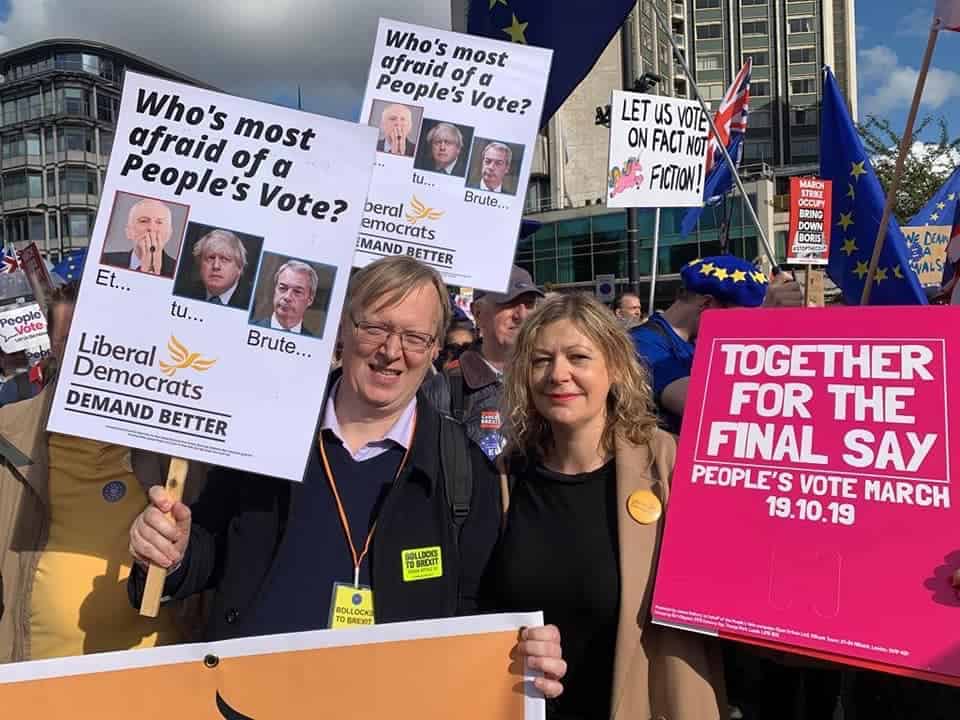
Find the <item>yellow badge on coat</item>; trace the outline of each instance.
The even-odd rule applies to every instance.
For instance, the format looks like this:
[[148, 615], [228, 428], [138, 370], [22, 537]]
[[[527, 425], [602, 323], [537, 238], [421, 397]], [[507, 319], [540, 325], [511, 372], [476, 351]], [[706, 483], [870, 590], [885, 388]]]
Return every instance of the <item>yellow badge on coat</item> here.
[[404, 550], [402, 552], [402, 565], [403, 581], [408, 582], [436, 578], [443, 576], [442, 551], [440, 545]]
[[651, 524], [656, 522], [660, 517], [662, 513], [662, 504], [655, 494], [650, 490], [636, 490], [628, 497], [627, 504], [627, 510], [631, 517], [640, 524]]

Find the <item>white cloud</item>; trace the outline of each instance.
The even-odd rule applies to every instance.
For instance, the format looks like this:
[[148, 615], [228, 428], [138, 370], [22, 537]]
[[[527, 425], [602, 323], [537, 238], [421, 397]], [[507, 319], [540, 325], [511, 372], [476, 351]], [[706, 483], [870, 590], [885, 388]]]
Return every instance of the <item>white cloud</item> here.
[[230, 92], [264, 100], [296, 96], [298, 84], [302, 86], [305, 109], [352, 120], [362, 100], [379, 16], [439, 27], [449, 27], [450, 0], [424, 0], [402, 3], [391, 0], [169, 0], [158, 2], [122, 0], [11, 0], [12, 9], [7, 22], [0, 24], [0, 52], [54, 37], [94, 40], [124, 49]]
[[[897, 54], [889, 47], [881, 45], [859, 51], [858, 65], [860, 72], [860, 87], [864, 89], [861, 101], [861, 111], [865, 114], [883, 115], [893, 110], [907, 110], [912, 100], [919, 72], [917, 68], [900, 64]], [[931, 66], [920, 105], [936, 110], [942, 107], [953, 98], [960, 96], [960, 73]]]
[[[938, 145], [919, 141], [915, 141], [911, 147], [910, 154], [913, 158], [923, 163], [929, 164], [935, 173], [946, 174], [952, 173], [960, 164], [960, 151], [952, 150], [940, 155]], [[876, 157], [871, 158], [871, 162], [876, 166], [880, 161], [893, 162], [899, 150], [896, 146], [889, 148], [890, 156]]]

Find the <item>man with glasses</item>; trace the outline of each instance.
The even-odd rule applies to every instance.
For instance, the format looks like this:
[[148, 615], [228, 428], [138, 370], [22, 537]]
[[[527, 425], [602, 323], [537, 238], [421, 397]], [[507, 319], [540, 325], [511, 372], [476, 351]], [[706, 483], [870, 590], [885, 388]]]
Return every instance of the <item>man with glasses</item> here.
[[[175, 600], [212, 588], [215, 592], [207, 633], [208, 640], [453, 616], [476, 611], [479, 582], [499, 534], [501, 511], [497, 477], [480, 452], [466, 441], [458, 424], [440, 416], [417, 392], [438, 351], [438, 338], [449, 321], [450, 309], [443, 281], [435, 271], [407, 256], [379, 260], [358, 271], [351, 280], [340, 329], [343, 368], [331, 377], [317, 443], [310, 457], [303, 483], [295, 484], [224, 469], [212, 470], [207, 488], [194, 507], [170, 502], [162, 486], [151, 490], [151, 505], [130, 528], [130, 549], [139, 565], [129, 584], [132, 603], [139, 604], [148, 561], [170, 569], [163, 595]], [[536, 684], [549, 696], [560, 693], [559, 679], [565, 670], [555, 627], [526, 629], [517, 649], [531, 667], [545, 671]], [[449, 469], [443, 459], [443, 437], [457, 433], [473, 478], [469, 512], [460, 524], [454, 523], [447, 493]]]

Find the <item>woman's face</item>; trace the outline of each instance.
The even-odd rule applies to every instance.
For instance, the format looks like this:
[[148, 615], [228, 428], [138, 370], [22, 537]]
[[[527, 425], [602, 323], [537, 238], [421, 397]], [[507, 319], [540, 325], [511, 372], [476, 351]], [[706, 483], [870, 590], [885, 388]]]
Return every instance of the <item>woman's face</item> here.
[[532, 400], [537, 411], [550, 425], [572, 429], [605, 423], [606, 400], [612, 385], [605, 358], [600, 348], [568, 320], [559, 320], [544, 327], [539, 333], [532, 355], [532, 365], [530, 373], [530, 387]]

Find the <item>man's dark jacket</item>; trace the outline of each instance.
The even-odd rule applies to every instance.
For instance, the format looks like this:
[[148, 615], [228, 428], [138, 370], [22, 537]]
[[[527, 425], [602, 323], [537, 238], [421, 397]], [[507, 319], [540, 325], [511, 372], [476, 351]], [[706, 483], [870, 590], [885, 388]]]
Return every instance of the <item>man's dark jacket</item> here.
[[[229, 303], [225, 303], [228, 307], [245, 309], [249, 308], [252, 294], [252, 284], [248, 279], [241, 277], [238, 282], [235, 290], [230, 299]], [[206, 301], [207, 297], [207, 291], [202, 281], [197, 281], [189, 286], [183, 296], [198, 300]]]
[[[500, 491], [496, 473], [478, 448], [469, 443], [474, 478], [470, 513], [457, 539], [445, 490], [440, 461], [440, 422], [453, 422], [440, 416], [425, 398], [418, 395], [416, 427], [409, 461], [382, 505], [370, 552], [371, 572], [377, 623], [447, 617], [476, 612], [479, 583], [499, 534], [501, 518]], [[193, 516], [190, 541], [181, 567], [169, 576], [163, 594], [173, 601], [210, 589], [215, 593], [205, 636], [210, 641], [250, 635], [247, 624], [280, 546], [290, 512], [291, 485], [286, 481], [225, 469], [211, 470], [206, 488], [192, 508]], [[408, 582], [402, 581], [401, 550], [439, 545], [442, 549], [443, 575], [438, 578]], [[136, 565], [127, 584], [132, 605], [139, 607], [146, 574]], [[327, 482], [321, 474], [314, 474], [307, 482]], [[303, 548], [301, 552], [316, 553], [326, 551], [321, 548]], [[342, 546], [328, 551], [343, 552]]]

